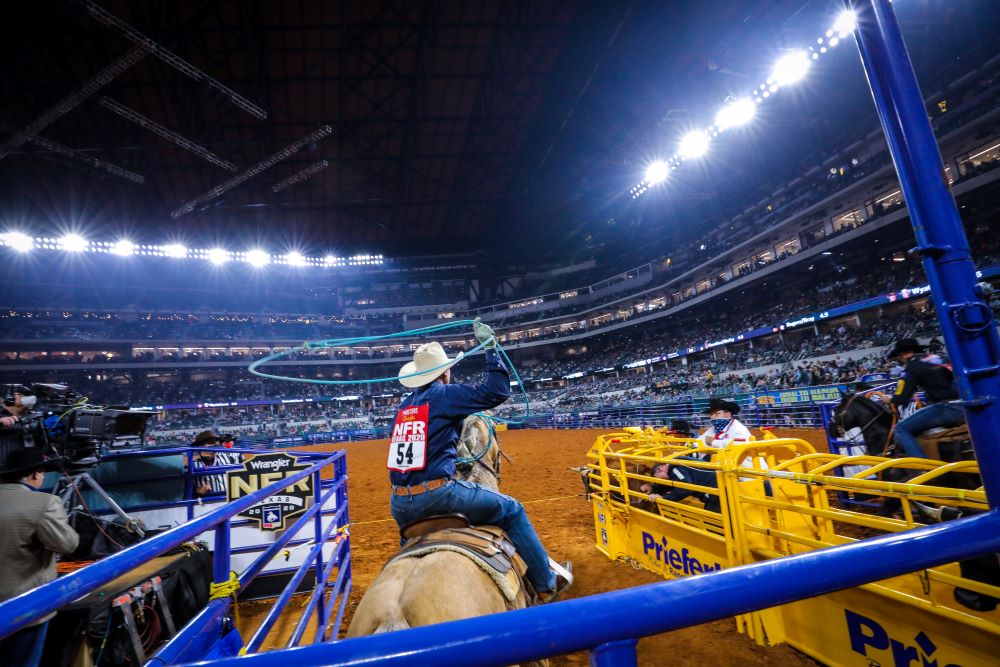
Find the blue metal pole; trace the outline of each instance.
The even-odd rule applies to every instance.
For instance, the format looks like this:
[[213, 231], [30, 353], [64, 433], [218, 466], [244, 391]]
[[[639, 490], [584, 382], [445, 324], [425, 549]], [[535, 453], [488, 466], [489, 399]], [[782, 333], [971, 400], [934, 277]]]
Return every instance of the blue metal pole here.
[[[315, 667], [330, 665], [391, 667], [417, 665], [507, 665], [587, 649], [607, 643], [647, 636], [836, 591], [1000, 549], [1000, 512], [987, 512], [978, 516], [716, 572], [486, 616], [377, 635], [201, 663], [215, 667]], [[622, 623], [622, 609], [628, 610], [628, 622]]]
[[[325, 593], [325, 586], [324, 575], [325, 571], [323, 551], [322, 546], [316, 555], [315, 566], [316, 588], [320, 589]], [[325, 594], [322, 593], [317, 601], [317, 631], [325, 626], [326, 616]], [[324, 499], [321, 487], [321, 476], [319, 470], [313, 475], [314, 495], [314, 504], [322, 506]], [[323, 529], [322, 525], [323, 517], [321, 509], [316, 512], [314, 521], [315, 537], [317, 544], [323, 544]]]
[[229, 580], [230, 572], [230, 542], [230, 520], [228, 519], [215, 528], [214, 550], [213, 557], [213, 581], [216, 583], [222, 583]]
[[954, 367], [958, 387], [991, 508], [1000, 506], [1000, 450], [993, 441], [1000, 429], [1000, 406], [995, 405], [1000, 394], [1000, 343], [992, 313], [976, 285], [975, 269], [962, 222], [944, 174], [943, 163], [890, 0], [844, 0], [857, 13], [857, 42], [907, 205], [918, 245], [913, 251], [920, 255], [932, 290], [931, 294], [941, 325], [943, 337]]

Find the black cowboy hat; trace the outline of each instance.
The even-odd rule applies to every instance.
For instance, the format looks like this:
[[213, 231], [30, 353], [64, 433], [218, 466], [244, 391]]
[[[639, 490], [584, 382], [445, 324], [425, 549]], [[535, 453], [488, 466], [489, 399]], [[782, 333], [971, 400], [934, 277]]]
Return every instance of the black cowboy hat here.
[[12, 450], [8, 454], [0, 471], [0, 477], [7, 478], [18, 477], [21, 473], [25, 474], [35, 470], [52, 471], [59, 470], [64, 460], [64, 457], [47, 458], [41, 447], [31, 447]]
[[701, 412], [704, 414], [710, 414], [718, 410], [728, 411], [735, 416], [740, 412], [741, 408], [737, 403], [721, 398], [714, 397], [709, 400], [708, 406]]
[[221, 439], [213, 430], [209, 429], [201, 432], [196, 435], [192, 443], [194, 447], [215, 443], [219, 443]]
[[893, 359], [906, 352], [920, 353], [927, 349], [914, 338], [907, 338], [899, 340], [888, 354], [888, 358]]

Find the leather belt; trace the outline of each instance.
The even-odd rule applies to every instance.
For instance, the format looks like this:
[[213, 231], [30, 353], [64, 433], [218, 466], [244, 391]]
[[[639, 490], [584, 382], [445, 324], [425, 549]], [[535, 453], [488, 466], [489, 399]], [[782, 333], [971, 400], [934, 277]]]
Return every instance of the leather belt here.
[[393, 486], [393, 496], [409, 496], [416, 495], [442, 487], [453, 480], [447, 477], [443, 477], [408, 486], [405, 485]]

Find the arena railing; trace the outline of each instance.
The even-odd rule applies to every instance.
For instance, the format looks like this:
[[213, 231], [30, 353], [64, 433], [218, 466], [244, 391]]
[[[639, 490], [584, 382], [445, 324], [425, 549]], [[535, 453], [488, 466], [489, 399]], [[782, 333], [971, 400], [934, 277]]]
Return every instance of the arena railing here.
[[[346, 454], [341, 451], [330, 454], [295, 453], [311, 464], [272, 484], [134, 545], [0, 604], [0, 638], [5, 637], [112, 581], [172, 549], [194, 540], [207, 531], [214, 531], [213, 580], [216, 584], [229, 584], [232, 591], [245, 590], [273, 559], [291, 544], [296, 535], [311, 528], [313, 548], [291, 575], [290, 580], [267, 615], [245, 644], [244, 653], [258, 649], [310, 569], [314, 570], [316, 583], [289, 641], [289, 646], [298, 645], [308, 627], [315, 618], [314, 641], [322, 641], [332, 631], [336, 633], [343, 619], [351, 586], [351, 574], [346, 476]], [[241, 573], [231, 573], [231, 558], [239, 549], [233, 549], [231, 539], [234, 516], [310, 476], [313, 482], [313, 504], [284, 531]], [[234, 597], [216, 597], [158, 650], [155, 661], [165, 664], [201, 659], [214, 650], [216, 655], [235, 655], [243, 644], [229, 619]], [[185, 450], [163, 450], [158, 452], [135, 452], [136, 456], [179, 454]], [[332, 468], [333, 482], [323, 486], [322, 471]], [[190, 518], [195, 501], [187, 500], [172, 505], [187, 505]], [[197, 474], [219, 473], [225, 468], [205, 468]], [[185, 498], [190, 496], [191, 481], [187, 480]], [[160, 503], [142, 506], [147, 509], [167, 505]], [[338, 575], [333, 583], [329, 581], [336, 567]], [[331, 541], [334, 547], [326, 554], [324, 549]], [[245, 449], [246, 454], [260, 453]]]

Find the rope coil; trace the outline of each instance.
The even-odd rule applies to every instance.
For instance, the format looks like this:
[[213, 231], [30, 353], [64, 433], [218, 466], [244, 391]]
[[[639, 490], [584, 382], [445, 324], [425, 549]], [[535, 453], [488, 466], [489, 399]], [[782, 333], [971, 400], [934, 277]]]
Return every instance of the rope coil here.
[[[456, 320], [445, 323], [401, 332], [380, 335], [327, 339], [315, 341], [306, 341], [301, 345], [268, 355], [251, 363], [248, 367], [248, 372], [261, 378], [307, 384], [330, 385], [374, 384], [384, 382], [391, 382], [411, 377], [421, 376], [450, 366], [454, 362], [450, 361], [433, 368], [410, 374], [367, 379], [330, 380], [277, 375], [258, 370], [261, 366], [284, 359], [296, 353], [324, 348], [343, 347], [376, 341], [390, 339], [419, 337], [451, 329], [473, 325], [474, 320]], [[493, 421], [511, 424], [522, 424], [530, 417], [530, 404], [525, 387], [510, 358], [494, 335], [495, 348], [501, 356], [510, 370], [524, 399], [525, 413], [520, 419], [507, 419], [499, 417], [477, 414]], [[466, 358], [484, 349], [490, 341], [480, 343], [463, 356]]]
[[233, 609], [236, 625], [239, 626], [239, 607], [238, 596], [240, 589], [239, 577], [235, 571], [230, 571], [230, 576], [227, 581], [210, 583], [209, 600], [223, 599], [231, 597], [233, 601]]

